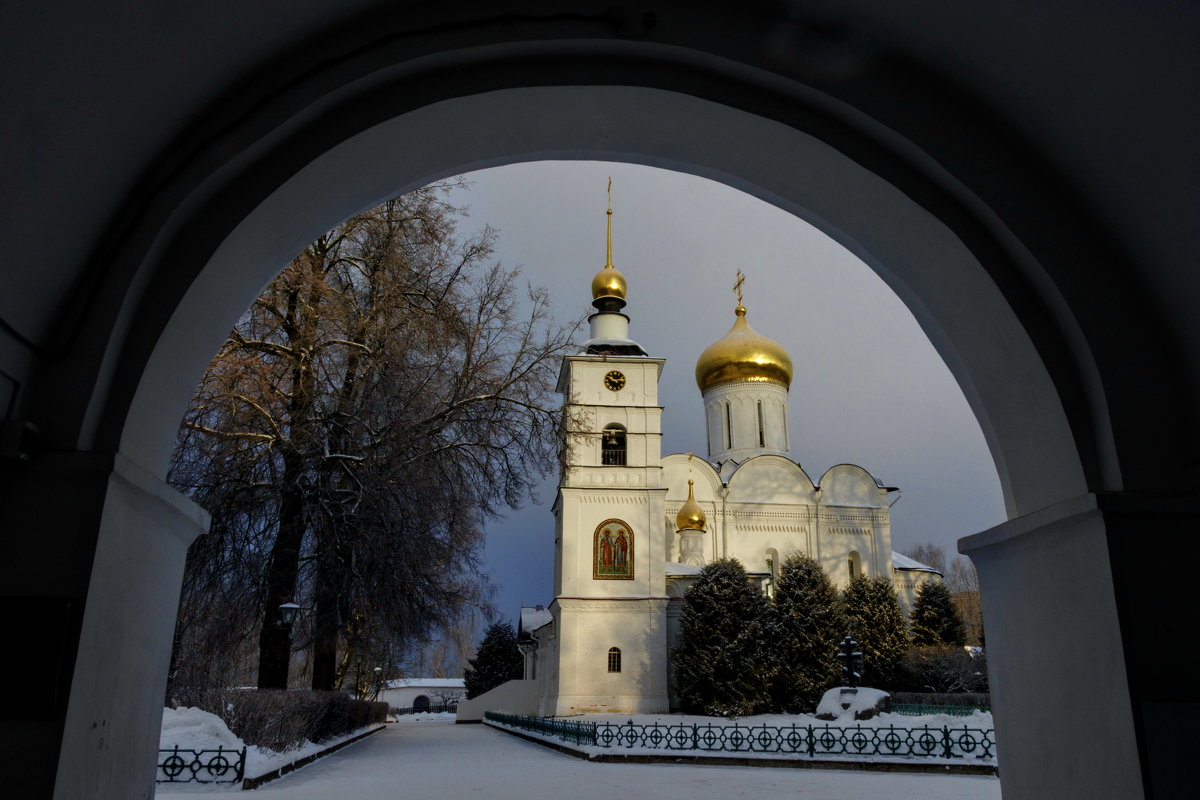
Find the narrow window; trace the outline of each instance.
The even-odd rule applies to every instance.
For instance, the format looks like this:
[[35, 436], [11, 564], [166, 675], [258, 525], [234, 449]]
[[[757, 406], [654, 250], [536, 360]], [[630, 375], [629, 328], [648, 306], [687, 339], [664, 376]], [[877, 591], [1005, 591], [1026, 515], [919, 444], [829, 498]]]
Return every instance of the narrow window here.
[[613, 465], [622, 466], [627, 464], [626, 431], [620, 424], [610, 424], [603, 430], [602, 435], [601, 461], [603, 465]]
[[613, 673], [617, 673], [621, 672], [621, 652], [619, 648], [613, 647], [608, 650], [608, 672]]
[[760, 447], [765, 447], [765, 440], [764, 421], [762, 401], [760, 399], [757, 403], [758, 436], [758, 438]]
[[851, 579], [858, 577], [861, 573], [861, 564], [860, 557], [857, 551], [853, 551], [849, 554], [848, 563], [848, 567], [849, 575]]
[[726, 449], [732, 449], [732, 432], [731, 409], [730, 405], [727, 401], [725, 405], [726, 429]]

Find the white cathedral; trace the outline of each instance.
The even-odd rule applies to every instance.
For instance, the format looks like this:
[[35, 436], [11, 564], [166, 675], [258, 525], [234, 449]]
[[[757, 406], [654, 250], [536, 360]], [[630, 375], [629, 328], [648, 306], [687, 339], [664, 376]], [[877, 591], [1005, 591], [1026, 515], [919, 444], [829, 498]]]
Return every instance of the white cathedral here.
[[841, 464], [828, 469], [816, 484], [789, 455], [788, 394], [794, 367], [782, 346], [750, 328], [738, 278], [733, 328], [701, 353], [694, 371], [706, 414], [707, 460], [686, 453], [661, 455], [662, 409], [658, 401], [658, 383], [665, 359], [651, 356], [629, 335], [625, 277], [612, 266], [610, 207], [606, 264], [593, 279], [590, 337], [579, 354], [564, 357], [556, 391], [564, 396], [563, 422], [564, 460], [554, 512], [556, 519], [554, 597], [548, 608], [522, 609], [520, 632], [526, 657], [526, 679], [536, 679], [538, 715], [561, 716], [595, 712], [660, 713], [675, 708], [670, 653], [677, 641], [684, 593], [706, 563], [725, 556], [738, 559], [764, 591], [770, 593], [782, 559], [797, 551], [813, 556], [838, 586], [858, 575], [892, 577], [906, 611], [920, 583], [941, 578], [935, 570], [891, 551], [889, 488], [860, 466]]

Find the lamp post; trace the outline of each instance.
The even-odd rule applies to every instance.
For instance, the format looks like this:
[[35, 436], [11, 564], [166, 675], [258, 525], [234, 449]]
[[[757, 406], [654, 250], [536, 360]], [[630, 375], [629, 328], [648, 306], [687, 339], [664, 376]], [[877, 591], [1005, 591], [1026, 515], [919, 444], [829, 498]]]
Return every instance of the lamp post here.
[[377, 666], [373, 669], [374, 683], [374, 690], [370, 700], [373, 702], [377, 700], [382, 687], [382, 674], [383, 672], [382, 668]]

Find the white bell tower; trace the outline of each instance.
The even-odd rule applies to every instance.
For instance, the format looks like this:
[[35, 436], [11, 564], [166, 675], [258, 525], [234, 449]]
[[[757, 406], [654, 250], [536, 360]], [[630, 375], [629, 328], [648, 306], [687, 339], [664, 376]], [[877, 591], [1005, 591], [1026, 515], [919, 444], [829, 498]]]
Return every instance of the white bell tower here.
[[665, 359], [651, 358], [628, 334], [625, 278], [612, 266], [611, 179], [606, 264], [592, 281], [594, 314], [589, 318], [591, 337], [580, 354], [564, 357], [557, 388], [564, 396], [562, 432], [564, 459], [555, 511], [556, 543], [555, 598], [550, 609], [554, 618], [553, 677], [540, 699], [540, 714], [566, 715], [592, 712], [659, 713], [668, 711], [665, 564], [668, 555], [662, 531], [666, 491], [661, 479], [661, 407], [658, 400], [658, 382]]

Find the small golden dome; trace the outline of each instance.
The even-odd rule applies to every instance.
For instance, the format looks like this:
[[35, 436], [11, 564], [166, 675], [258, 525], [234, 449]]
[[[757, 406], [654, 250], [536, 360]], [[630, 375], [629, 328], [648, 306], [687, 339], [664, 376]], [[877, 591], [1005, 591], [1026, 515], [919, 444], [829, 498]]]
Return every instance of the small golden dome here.
[[627, 285], [625, 277], [614, 267], [610, 265], [601, 269], [592, 280], [591, 289], [594, 300], [604, 297], [614, 297], [624, 300], [626, 296]]
[[739, 303], [735, 310], [736, 318], [730, 331], [703, 351], [697, 362], [695, 373], [697, 384], [702, 392], [714, 385], [732, 380], [775, 381], [789, 388], [793, 375], [793, 367], [789, 355], [780, 344], [754, 331], [746, 321], [746, 308]]
[[688, 483], [689, 489], [688, 499], [681, 508], [676, 517], [677, 530], [706, 530], [706, 517], [701, 508], [694, 497], [693, 488], [693, 481], [689, 479]]

